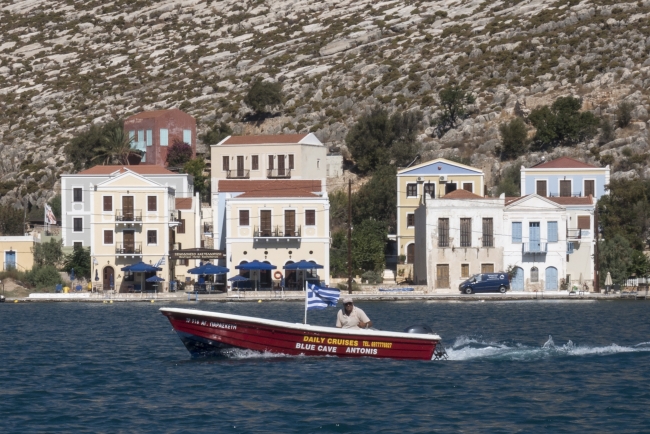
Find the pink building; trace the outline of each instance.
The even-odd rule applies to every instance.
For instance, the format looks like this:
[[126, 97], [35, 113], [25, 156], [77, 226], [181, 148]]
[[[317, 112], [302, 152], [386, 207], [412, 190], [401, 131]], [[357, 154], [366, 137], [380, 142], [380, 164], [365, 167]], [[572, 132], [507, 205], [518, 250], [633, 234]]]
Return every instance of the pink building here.
[[124, 122], [124, 129], [133, 139], [133, 147], [139, 149], [145, 153], [140, 164], [166, 166], [167, 150], [175, 141], [181, 141], [191, 145], [194, 156], [196, 152], [196, 119], [178, 109], [170, 109], [142, 112], [129, 117]]

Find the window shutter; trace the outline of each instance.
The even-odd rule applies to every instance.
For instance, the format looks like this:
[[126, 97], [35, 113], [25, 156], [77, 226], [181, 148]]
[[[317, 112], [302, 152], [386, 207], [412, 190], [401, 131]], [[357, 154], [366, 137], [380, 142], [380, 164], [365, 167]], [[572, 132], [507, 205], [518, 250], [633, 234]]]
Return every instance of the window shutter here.
[[584, 196], [587, 197], [590, 195], [595, 197], [595, 181], [593, 180], [585, 180], [584, 183]]
[[549, 221], [547, 224], [547, 239], [549, 243], [553, 243], [558, 242], [558, 223], [555, 221]]
[[578, 216], [578, 229], [585, 230], [589, 230], [590, 228], [590, 216]]
[[522, 241], [522, 222], [512, 222], [512, 243], [521, 243]]
[[155, 196], [148, 196], [148, 211], [157, 211], [157, 197]]
[[545, 180], [540, 180], [536, 181], [536, 193], [540, 196], [546, 197], [547, 195], [547, 184]]
[[111, 230], [105, 230], [104, 233], [104, 244], [113, 244], [113, 231]]
[[290, 155], [288, 156], [289, 164], [289, 169], [294, 169], [294, 155]]
[[249, 226], [249, 210], [239, 210], [239, 225], [242, 226]]
[[252, 158], [251, 166], [251, 170], [259, 170], [259, 159], [257, 155], [253, 155]]
[[224, 171], [228, 171], [229, 169], [229, 157], [227, 156], [223, 156], [222, 159], [222, 170]]
[[112, 211], [113, 207], [112, 206], [112, 196], [104, 196], [103, 199], [103, 211]]
[[305, 224], [309, 226], [312, 226], [316, 224], [315, 219], [315, 210], [306, 210], [305, 213]]

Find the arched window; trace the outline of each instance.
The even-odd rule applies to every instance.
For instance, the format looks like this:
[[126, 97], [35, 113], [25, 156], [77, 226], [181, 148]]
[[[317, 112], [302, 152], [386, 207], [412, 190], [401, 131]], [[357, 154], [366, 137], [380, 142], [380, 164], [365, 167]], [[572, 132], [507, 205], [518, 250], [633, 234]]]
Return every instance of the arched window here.
[[532, 267], [531, 270], [531, 275], [530, 279], [531, 283], [535, 283], [539, 282], [539, 272], [537, 267]]

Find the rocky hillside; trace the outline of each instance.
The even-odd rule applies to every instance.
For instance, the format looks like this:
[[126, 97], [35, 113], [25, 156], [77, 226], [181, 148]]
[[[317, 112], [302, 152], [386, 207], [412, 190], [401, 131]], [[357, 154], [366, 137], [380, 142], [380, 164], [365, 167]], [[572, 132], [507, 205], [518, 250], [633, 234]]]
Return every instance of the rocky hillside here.
[[[314, 131], [325, 143], [342, 146], [347, 130], [368, 108], [381, 104], [390, 111], [420, 109], [426, 119], [419, 139], [425, 158], [456, 155], [487, 171], [487, 184], [494, 183], [505, 166], [494, 154], [499, 141], [499, 124], [565, 94], [583, 98], [583, 108], [612, 120], [621, 101], [633, 103], [633, 123], [615, 131], [614, 140], [600, 146], [594, 141], [554, 151], [556, 155], [571, 155], [593, 163], [611, 154], [619, 176], [645, 175], [650, 84], [650, 0], [626, 3], [603, 0], [517, 0], [495, 1], [471, 0], [408, 1], [200, 0], [17, 0], [0, 5], [0, 194], [4, 203], [26, 195], [35, 205], [52, 196], [58, 174], [72, 169], [62, 150], [67, 140], [88, 125], [150, 109], [179, 107], [195, 116], [204, 132], [214, 121], [224, 121], [240, 134]], [[436, 116], [438, 91], [452, 80], [468, 87], [477, 96], [472, 116], [438, 140], [428, 122]], [[243, 121], [249, 110], [242, 99], [255, 77], [281, 82], [287, 99], [280, 114], [259, 124]], [[529, 154], [515, 164], [531, 164], [540, 160], [542, 154]]]

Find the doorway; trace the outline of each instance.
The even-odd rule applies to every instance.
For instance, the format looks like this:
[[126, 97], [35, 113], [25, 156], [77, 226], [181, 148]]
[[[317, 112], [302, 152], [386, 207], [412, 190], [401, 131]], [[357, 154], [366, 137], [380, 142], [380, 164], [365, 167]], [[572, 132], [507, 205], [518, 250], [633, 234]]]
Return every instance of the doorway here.
[[114, 271], [113, 267], [109, 266], [108, 266], [103, 269], [103, 289], [106, 290], [110, 290], [114, 289]]

